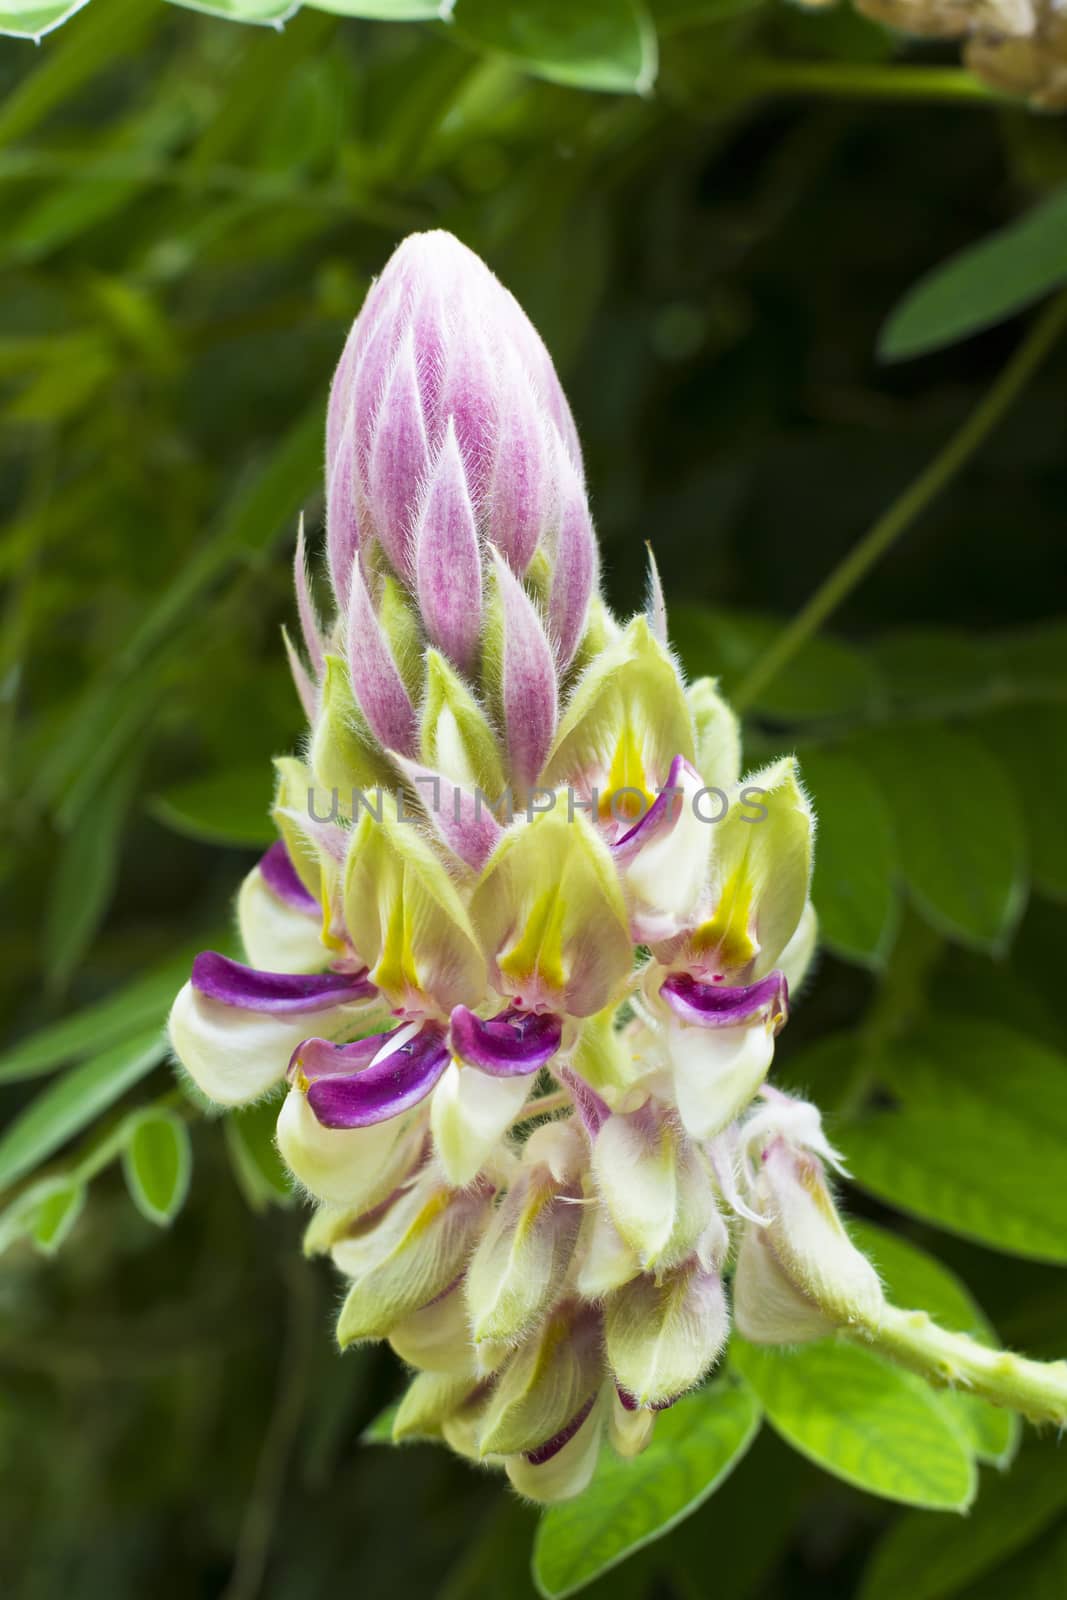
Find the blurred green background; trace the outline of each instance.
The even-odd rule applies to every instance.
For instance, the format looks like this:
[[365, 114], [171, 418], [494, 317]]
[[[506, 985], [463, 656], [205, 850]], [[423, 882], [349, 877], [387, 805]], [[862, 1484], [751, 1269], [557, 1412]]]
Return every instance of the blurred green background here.
[[[406, 231], [444, 225], [478, 250], [524, 303], [556, 357], [580, 427], [611, 602], [623, 613], [642, 603], [646, 540], [653, 542], [685, 665], [738, 688], [771, 639], [993, 385], [1026, 330], [1018, 319], [906, 365], [877, 363], [878, 329], [915, 279], [1067, 180], [1067, 125], [975, 93], [930, 50], [899, 67], [888, 35], [848, 13], [662, 0], [656, 93], [612, 96], [546, 82], [433, 26], [369, 24], [303, 11], [281, 31], [239, 27], [147, 0], [95, 0], [44, 45], [0, 44], [0, 433], [2, 997], [9, 1052], [0, 1058], [0, 1421], [0, 1581], [11, 1600], [364, 1596], [524, 1597], [535, 1518], [494, 1480], [425, 1445], [396, 1452], [358, 1438], [400, 1383], [389, 1351], [332, 1353], [333, 1281], [299, 1257], [300, 1213], [280, 1196], [262, 1119], [191, 1120], [194, 1169], [188, 1200], [165, 1233], [131, 1201], [108, 1139], [132, 1108], [189, 1111], [150, 1039], [191, 950], [227, 938], [232, 891], [269, 835], [270, 760], [302, 734], [278, 630], [292, 618], [290, 563], [300, 509], [319, 548], [323, 406], [333, 365], [370, 279]], [[1056, 347], [964, 470], [834, 617], [746, 707], [751, 756], [798, 748], [823, 819], [816, 897], [829, 947], [779, 1051], [781, 1080], [813, 1089], [853, 1163], [850, 1209], [904, 1231], [955, 1267], [1010, 1345], [1051, 1357], [1065, 1346], [1067, 1217], [1047, 1141], [1065, 1124], [1061, 957], [1067, 935], [1067, 626], [1062, 622], [1067, 346]], [[1067, 1472], [1048, 1445], [1028, 1443], [1011, 1480], [986, 1467], [971, 1540], [956, 1517], [894, 1508], [788, 1452], [768, 1429], [727, 1485], [692, 1518], [588, 1592], [669, 1600], [889, 1595], [873, 1564], [903, 1550], [910, 1596], [1057, 1597], [1067, 1591]], [[908, 1097], [909, 1049], [931, 1018], [958, 1027], [964, 1080], [974, 1017], [1003, 1067], [1003, 1094]], [[893, 1171], [894, 1136], [918, 1169]]]

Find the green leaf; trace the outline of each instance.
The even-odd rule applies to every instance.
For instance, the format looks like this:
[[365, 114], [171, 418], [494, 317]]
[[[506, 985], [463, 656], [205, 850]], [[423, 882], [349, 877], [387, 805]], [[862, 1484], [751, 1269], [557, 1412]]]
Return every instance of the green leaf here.
[[713, 1382], [658, 1417], [651, 1445], [636, 1459], [625, 1461], [608, 1449], [603, 1450], [592, 1483], [579, 1498], [551, 1507], [540, 1524], [534, 1550], [534, 1579], [540, 1593], [552, 1600], [571, 1595], [651, 1541], [662, 1536], [705, 1501], [747, 1451], [759, 1428], [760, 1413], [749, 1387], [727, 1378]]
[[70, 100], [97, 72], [140, 50], [145, 33], [159, 27], [161, 15], [153, 0], [92, 0], [91, 6], [34, 4], [18, 5], [5, 0], [0, 15], [0, 32], [14, 31], [24, 37], [54, 26], [76, 12], [83, 12], [65, 36], [40, 55], [35, 70], [27, 70], [6, 97], [0, 111], [0, 147], [26, 137], [53, 108]]
[[63, 1244], [83, 1211], [87, 1195], [86, 1184], [72, 1180], [60, 1179], [46, 1186], [48, 1190], [37, 1202], [28, 1218], [28, 1230], [37, 1248], [45, 1255], [54, 1255]]
[[153, 1109], [138, 1113], [130, 1120], [122, 1159], [127, 1188], [137, 1208], [146, 1219], [158, 1226], [169, 1226], [183, 1205], [188, 1192], [192, 1162], [191, 1142], [184, 1122], [171, 1111]]
[[269, 815], [272, 796], [273, 770], [269, 761], [234, 769], [173, 787], [153, 797], [148, 806], [156, 818], [178, 833], [211, 843], [254, 846], [269, 845], [277, 835]]
[[1067, 187], [1054, 193], [1019, 221], [987, 237], [921, 278], [890, 315], [878, 342], [882, 360], [901, 360], [949, 345], [1004, 320], [1067, 281]]
[[226, 20], [260, 24], [275, 24], [280, 23], [292, 16], [299, 6], [300, 0], [167, 0], [172, 4]]
[[649, 0], [648, 8], [658, 33], [663, 37], [686, 28], [729, 21], [746, 12], [754, 10], [764, 4], [764, 0]]
[[[1062, 1469], [1062, 1450], [1055, 1440], [1030, 1440], [1010, 1473], [985, 1482], [976, 1507], [967, 1521], [943, 1522], [917, 1512], [903, 1516], [880, 1541], [864, 1574], [858, 1600], [896, 1600], [905, 1593], [909, 1600], [944, 1600], [966, 1589], [981, 1574], [1027, 1544], [1067, 1505], [1067, 1474]], [[998, 1592], [1030, 1599], [1032, 1590], [1009, 1585]]]
[[310, 0], [312, 9], [351, 17], [398, 22], [403, 21], [446, 19], [449, 11], [448, 0]]
[[832, 1474], [877, 1496], [938, 1510], [966, 1510], [977, 1489], [976, 1468], [966, 1441], [923, 1379], [892, 1366], [868, 1348], [830, 1339], [792, 1349], [756, 1347], [736, 1337], [731, 1345], [732, 1361], [753, 1386], [770, 1422], [789, 1444]]
[[880, 790], [864, 768], [846, 755], [818, 750], [800, 750], [801, 774], [813, 798], [818, 827], [812, 894], [819, 921], [820, 940], [844, 959], [875, 967], [881, 966], [893, 940], [899, 913], [895, 885], [896, 857], [892, 819]]
[[656, 79], [657, 59], [655, 31], [643, 7], [634, 0], [525, 0], [520, 4], [504, 3], [500, 0], [457, 0], [452, 18], [456, 34], [480, 48], [503, 53], [530, 73], [567, 86], [606, 91], [648, 93]]
[[1052, 896], [1067, 900], [1067, 776], [1067, 763], [1062, 756], [1067, 747], [1067, 705], [1050, 703], [1005, 708], [984, 715], [973, 728], [1011, 773], [1018, 790], [1028, 836], [1031, 872], [1035, 886]]
[[29, 4], [21, 5], [15, 0], [5, 0], [0, 6], [0, 35], [37, 40], [66, 21], [85, 4], [87, 0], [65, 0], [61, 4], [42, 5], [39, 0], [32, 0]]
[[42, 1092], [9, 1126], [0, 1139], [0, 1189], [8, 1186], [43, 1161], [110, 1106], [160, 1062], [167, 1052], [167, 1039], [156, 1026], [148, 1032], [139, 1034], [71, 1069]]
[[[941, 1262], [898, 1235], [867, 1222], [853, 1220], [849, 1229], [856, 1243], [875, 1263], [889, 1299], [900, 1307], [925, 1310], [939, 1323], [950, 1330], [966, 1333], [988, 1345], [998, 1344], [993, 1328], [964, 1285]], [[970, 1437], [972, 1449], [979, 1458], [1004, 1469], [1014, 1458], [1022, 1432], [1019, 1416], [965, 1392], [949, 1390], [937, 1396]]]
[[943, 1018], [927, 1023], [917, 1034], [890, 1047], [878, 1065], [901, 1103], [898, 1110], [876, 1111], [840, 1132], [849, 1170], [863, 1187], [893, 1206], [973, 1240], [1024, 1258], [1067, 1263], [1067, 1190], [1062, 1181], [1063, 1150], [1067, 1144], [1067, 1059], [1026, 1036], [989, 1021]]
[[[881, 694], [877, 670], [867, 658], [838, 640], [822, 636], [806, 641], [783, 670], [758, 692], [751, 709], [787, 721], [807, 721], [869, 710]], [[720, 677], [722, 689], [728, 699], [753, 665], [762, 657], [782, 630], [782, 621], [765, 615], [682, 606], [672, 607], [669, 616], [671, 640], [691, 677], [707, 674]]]
[[83, 958], [109, 906], [116, 880], [125, 824], [138, 772], [137, 761], [124, 763], [111, 774], [98, 795], [95, 804], [83, 811], [61, 844], [58, 864], [51, 886], [44, 938], [49, 977], [62, 987]]
[[849, 742], [848, 750], [864, 765], [881, 788], [893, 818], [903, 874], [917, 908], [934, 928], [966, 944], [999, 953], [1004, 947], [1024, 907], [1026, 892], [1025, 836], [1017, 793], [1006, 771], [976, 738], [951, 729], [917, 724], [879, 730]]
[[271, 1205], [289, 1205], [294, 1198], [292, 1182], [277, 1150], [275, 1132], [281, 1097], [273, 1096], [229, 1113], [223, 1124], [227, 1148], [235, 1178], [251, 1209], [259, 1213]]
[[43, 1075], [64, 1063], [108, 1048], [152, 1026], [162, 1029], [177, 991], [187, 979], [193, 956], [206, 947], [233, 954], [234, 938], [224, 930], [215, 930], [116, 992], [25, 1037], [0, 1056], [0, 1084], [19, 1081]]

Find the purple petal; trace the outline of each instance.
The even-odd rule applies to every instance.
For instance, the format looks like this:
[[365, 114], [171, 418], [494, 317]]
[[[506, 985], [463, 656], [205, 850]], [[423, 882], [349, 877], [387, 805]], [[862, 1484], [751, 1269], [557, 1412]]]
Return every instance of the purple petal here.
[[596, 578], [597, 564], [596, 540], [583, 486], [573, 465], [565, 460], [561, 452], [559, 464], [561, 483], [561, 500], [548, 609], [549, 624], [556, 643], [559, 663], [563, 669], [570, 663], [582, 635]]
[[510, 769], [518, 787], [525, 791], [534, 786], [549, 752], [556, 727], [558, 700], [556, 673], [551, 649], [533, 602], [505, 562], [498, 556], [495, 562], [497, 584], [503, 611], [503, 661], [501, 689]]
[[383, 1059], [354, 1072], [335, 1072], [323, 1066], [323, 1059], [338, 1049], [323, 1040], [310, 1040], [300, 1047], [293, 1060], [310, 1077], [309, 1067], [320, 1074], [308, 1086], [307, 1101], [322, 1126], [347, 1129], [363, 1127], [385, 1121], [411, 1108], [429, 1095], [449, 1064], [450, 1053], [442, 1032], [430, 1024], [413, 1037], [398, 1045]]
[[474, 509], [454, 425], [451, 418], [420, 509], [416, 538], [415, 572], [419, 607], [430, 639], [463, 671], [470, 670], [477, 652], [482, 620], [481, 563]]
[[511, 1008], [485, 1022], [465, 1007], [459, 1005], [451, 1012], [451, 1035], [454, 1050], [468, 1063], [493, 1076], [519, 1076], [533, 1074], [559, 1050], [562, 1034], [562, 1019], [549, 1013], [532, 1013]]
[[695, 768], [680, 754], [672, 760], [667, 781], [652, 804], [636, 824], [610, 846], [617, 860], [626, 861], [636, 855], [639, 849], [650, 840], [664, 823], [673, 823], [677, 818], [677, 808], [685, 802], [684, 789], [686, 779], [691, 780], [699, 789], [702, 781]]
[[323, 654], [320, 627], [311, 592], [307, 564], [303, 518], [301, 516], [294, 560], [294, 582], [302, 634], [309, 658], [317, 676], [321, 676], [323, 668]]
[[674, 1012], [685, 1022], [705, 1027], [727, 1027], [744, 1024], [775, 1013], [784, 1016], [788, 1008], [788, 988], [784, 974], [777, 970], [757, 982], [742, 987], [704, 982], [686, 973], [673, 974], [662, 984], [660, 993]]
[[317, 690], [286, 629], [282, 627], [282, 635], [291, 675], [302, 707], [309, 722], [314, 722], [317, 712]]
[[373, 997], [377, 992], [364, 973], [325, 972], [316, 974], [277, 974], [248, 967], [214, 952], [203, 952], [195, 958], [191, 974], [193, 987], [206, 996], [224, 1004], [247, 1010], [282, 1015], [321, 1011], [329, 1006], [360, 1001]]
[[358, 558], [360, 539], [357, 493], [355, 420], [352, 416], [345, 427], [335, 459], [327, 470], [326, 518], [328, 563], [335, 594], [341, 611], [347, 607], [353, 568]]
[[413, 755], [417, 740], [417, 726], [415, 712], [376, 615], [360, 569], [357, 562], [353, 568], [349, 607], [348, 658], [353, 690], [372, 730], [384, 745], [406, 755]]
[[486, 495], [486, 527], [488, 540], [501, 552], [514, 572], [521, 576], [528, 566], [553, 513], [552, 443], [549, 432], [551, 425], [545, 421], [529, 378], [522, 364], [513, 356], [501, 376], [494, 460]]
[[475, 871], [482, 870], [504, 831], [483, 798], [430, 769], [389, 752], [412, 784], [437, 835], [446, 846]]
[[498, 377], [490, 360], [482, 330], [485, 320], [483, 305], [467, 289], [454, 306], [440, 393], [437, 400], [438, 427], [442, 438], [447, 427], [454, 430], [472, 496], [480, 504], [485, 491], [496, 427]]
[[387, 379], [368, 448], [368, 490], [374, 530], [396, 572], [410, 578], [412, 562], [411, 531], [420, 487], [428, 474], [430, 458], [413, 338], [410, 332], [406, 336]]
[[269, 890], [276, 898], [293, 907], [316, 917], [320, 914], [321, 908], [318, 902], [301, 881], [294, 867], [285, 843], [279, 840], [271, 845], [259, 862], [259, 870]]
[[548, 1462], [574, 1437], [591, 1412], [596, 1398], [594, 1393], [584, 1404], [572, 1420], [553, 1437], [532, 1451], [522, 1453], [527, 1463], [533, 1466], [538, 1466]]

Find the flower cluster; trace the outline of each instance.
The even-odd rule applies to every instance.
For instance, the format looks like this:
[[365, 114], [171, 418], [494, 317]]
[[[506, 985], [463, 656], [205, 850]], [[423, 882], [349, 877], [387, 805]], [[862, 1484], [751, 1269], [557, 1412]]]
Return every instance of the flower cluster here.
[[547, 352], [519, 307], [479, 260], [448, 235], [409, 238], [372, 288], [337, 369], [328, 415], [328, 558], [338, 614], [327, 629], [318, 620], [299, 547], [295, 579], [307, 661], [289, 650], [310, 725], [304, 756], [279, 760], [275, 815], [280, 837], [241, 887], [238, 915], [249, 966], [209, 952], [198, 957], [170, 1018], [174, 1051], [205, 1095], [228, 1106], [288, 1085], [276, 1126], [280, 1152], [317, 1207], [306, 1248], [329, 1256], [349, 1284], [337, 1327], [341, 1345], [385, 1338], [416, 1373], [396, 1415], [396, 1437], [439, 1436], [461, 1453], [502, 1466], [518, 1490], [541, 1502], [576, 1494], [590, 1478], [605, 1433], [624, 1455], [642, 1449], [660, 1411], [705, 1377], [727, 1341], [729, 1276], [736, 1323], [750, 1339], [792, 1341], [880, 1318], [880, 1284], [839, 1223], [825, 1175], [834, 1159], [814, 1108], [767, 1085], [775, 1039], [815, 945], [809, 886], [814, 820], [791, 757], [748, 777], [760, 807], [729, 806], [716, 822], [691, 801], [706, 788], [736, 796], [742, 784], [737, 723], [709, 678], [686, 686], [666, 644], [663, 601], [654, 572], [648, 613], [620, 626], [597, 595], [597, 558], [576, 431]]
[[[897, 31], [911, 36], [965, 40], [964, 60], [968, 68], [993, 89], [1027, 99], [1034, 108], [1057, 111], [1067, 109], [1067, 17], [1059, 0], [854, 0], [859, 11]], [[824, 0], [805, 0], [809, 4], [823, 5]]]

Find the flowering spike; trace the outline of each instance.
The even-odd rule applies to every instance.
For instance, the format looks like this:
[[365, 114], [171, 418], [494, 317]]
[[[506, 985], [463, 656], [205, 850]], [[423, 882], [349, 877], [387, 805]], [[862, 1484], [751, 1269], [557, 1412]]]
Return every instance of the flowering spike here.
[[[823, 1165], [841, 1167], [813, 1108], [768, 1084], [777, 1034], [813, 954], [817, 925], [809, 894], [814, 821], [792, 757], [755, 772], [742, 788], [738, 723], [708, 678], [686, 688], [666, 641], [665, 605], [653, 561], [648, 612], [620, 626], [596, 592], [597, 559], [575, 429], [546, 350], [512, 298], [458, 240], [432, 233], [405, 242], [369, 294], [335, 375], [327, 421], [328, 555], [340, 616], [320, 629], [298, 540], [296, 600], [313, 673], [291, 651], [310, 726], [305, 758], [280, 757], [273, 817], [282, 838], [245, 880], [238, 902], [247, 966], [207, 953], [172, 1008], [171, 1041], [192, 1079], [220, 1104], [244, 1104], [290, 1077], [276, 1132], [281, 1155], [319, 1208], [304, 1241], [351, 1280], [337, 1330], [341, 1344], [385, 1337], [417, 1373], [396, 1417], [396, 1436], [438, 1438], [460, 1454], [501, 1467], [519, 1492], [547, 1503], [582, 1491], [604, 1442], [626, 1457], [647, 1444], [656, 1415], [715, 1365], [729, 1330], [722, 1275], [736, 1237], [736, 1325], [753, 1341], [790, 1342], [839, 1330], [930, 1371], [962, 1373], [995, 1397], [1030, 1406], [1037, 1372], [885, 1306], [877, 1276], [839, 1221]], [[1046, 1384], [1036, 1414], [1062, 1421], [1065, 1410]]]
[[421, 614], [430, 638], [462, 671], [470, 671], [476, 654], [481, 626], [481, 563], [474, 509], [455, 428], [455, 419], [450, 417], [442, 446], [434, 463], [419, 512], [415, 538], [415, 576]]

